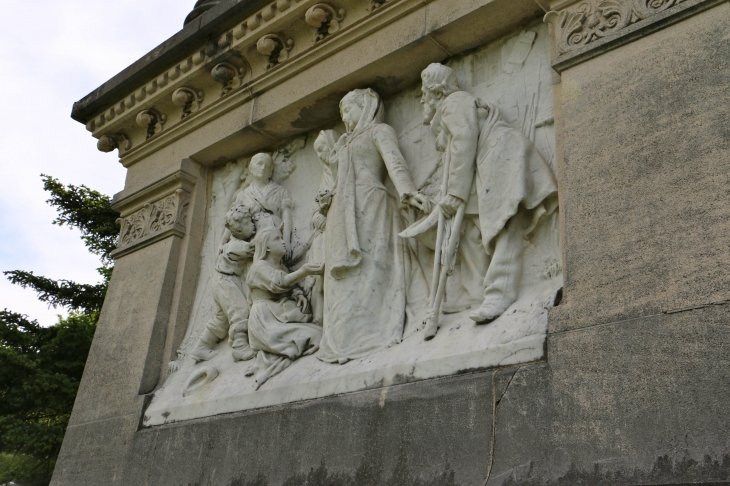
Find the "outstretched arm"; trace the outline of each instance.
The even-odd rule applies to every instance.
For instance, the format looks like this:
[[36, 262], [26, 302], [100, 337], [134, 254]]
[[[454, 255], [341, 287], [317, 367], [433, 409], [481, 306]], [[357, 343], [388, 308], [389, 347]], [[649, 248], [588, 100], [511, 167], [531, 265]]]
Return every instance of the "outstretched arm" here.
[[411, 178], [407, 163], [404, 158], [400, 149], [397, 135], [394, 129], [386, 124], [381, 124], [376, 127], [373, 136], [374, 141], [384, 161], [389, 174], [392, 181], [401, 198], [401, 200], [425, 212], [430, 212], [430, 201], [423, 195], [418, 192]]
[[324, 264], [318, 264], [306, 263], [301, 268], [294, 272], [285, 275], [282, 280], [282, 286], [287, 287], [292, 287], [299, 282], [308, 276], [322, 274], [324, 269]]
[[292, 213], [291, 208], [285, 205], [282, 211], [283, 226], [283, 237], [286, 249], [287, 249], [287, 260], [291, 259], [292, 251], [293, 251], [291, 243], [292, 227]]

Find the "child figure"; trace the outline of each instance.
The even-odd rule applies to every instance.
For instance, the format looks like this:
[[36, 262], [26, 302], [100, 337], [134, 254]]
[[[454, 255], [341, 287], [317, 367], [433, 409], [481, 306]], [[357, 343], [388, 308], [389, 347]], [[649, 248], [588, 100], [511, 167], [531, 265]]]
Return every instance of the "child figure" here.
[[255, 362], [247, 372], [247, 376], [256, 375], [256, 390], [273, 376], [279, 373], [300, 357], [312, 354], [318, 350], [322, 332], [322, 327], [309, 323], [313, 320], [303, 290], [294, 286], [306, 277], [323, 273], [324, 264], [305, 263], [298, 271], [289, 273], [281, 261], [286, 253], [286, 249], [280, 229], [275, 227], [268, 227], [259, 231], [255, 239], [255, 248], [254, 261], [248, 273], [247, 280], [250, 290], [252, 304], [249, 322], [249, 340], [252, 350], [257, 353]]
[[251, 208], [257, 229], [268, 226], [279, 226], [283, 223], [283, 236], [289, 257], [291, 252], [292, 218], [292, 210], [294, 206], [290, 193], [287, 189], [271, 180], [274, 169], [274, 160], [268, 153], [259, 153], [252, 158], [249, 165], [249, 170], [251, 177], [251, 182], [249, 186], [238, 192], [235, 203], [244, 205]]
[[228, 335], [233, 348], [232, 355], [235, 361], [251, 360], [256, 354], [249, 346], [248, 329], [249, 309], [248, 288], [243, 284], [241, 276], [247, 263], [253, 254], [254, 244], [247, 241], [253, 237], [256, 231], [251, 211], [248, 207], [235, 204], [226, 215], [226, 224], [230, 237], [220, 248], [213, 280], [213, 290], [215, 306], [215, 313], [206, 326], [190, 354], [197, 362], [210, 360], [220, 352], [214, 347]]
[[[336, 187], [337, 160], [335, 145], [342, 134], [334, 130], [326, 130], [321, 132], [312, 145], [322, 165], [323, 171], [319, 192], [315, 199], [317, 206], [312, 218], [312, 233], [306, 262], [323, 262], [325, 258], [325, 239], [324, 234], [326, 227], [327, 215]], [[315, 276], [306, 278], [304, 285], [310, 295], [313, 318], [313, 322], [321, 325], [323, 320], [324, 297], [323, 276]]]

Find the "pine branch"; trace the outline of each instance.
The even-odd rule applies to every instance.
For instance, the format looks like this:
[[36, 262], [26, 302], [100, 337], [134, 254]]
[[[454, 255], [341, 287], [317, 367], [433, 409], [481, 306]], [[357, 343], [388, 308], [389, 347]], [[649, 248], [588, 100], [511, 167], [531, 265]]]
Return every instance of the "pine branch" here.
[[9, 281], [24, 288], [29, 288], [37, 292], [40, 301], [45, 302], [54, 307], [62, 306], [72, 310], [79, 310], [91, 313], [100, 311], [106, 293], [107, 285], [106, 281], [96, 285], [82, 284], [67, 280], [54, 280], [41, 276], [37, 276], [32, 272], [16, 270], [3, 272], [7, 277]]
[[82, 239], [91, 252], [100, 256], [105, 263], [111, 263], [110, 253], [114, 250], [119, 231], [116, 221], [119, 215], [111, 206], [111, 198], [85, 186], [64, 185], [54, 178], [48, 175], [42, 174], [45, 190], [52, 196], [46, 201], [60, 213], [53, 223], [60, 226], [66, 225], [78, 228], [82, 233]]

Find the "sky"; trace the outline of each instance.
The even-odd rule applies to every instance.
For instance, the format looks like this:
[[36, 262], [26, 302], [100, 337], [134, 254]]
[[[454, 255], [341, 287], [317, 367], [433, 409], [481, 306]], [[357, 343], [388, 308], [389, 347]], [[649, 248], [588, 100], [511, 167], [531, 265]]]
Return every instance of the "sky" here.
[[[83, 125], [69, 118], [73, 104], [179, 30], [185, 17], [195, 4], [194, 0], [28, 0], [17, 2], [4, 2], [0, 44], [5, 46], [0, 72], [0, 103], [5, 114], [0, 121], [0, 271], [25, 270], [51, 278], [72, 280], [82, 283], [97, 283], [101, 279], [96, 270], [100, 263], [97, 257], [88, 253], [77, 230], [52, 225], [56, 211], [45, 203], [48, 198], [42, 187], [41, 174], [50, 174], [66, 184], [84, 185], [111, 196], [123, 189], [126, 170], [119, 163], [116, 151], [107, 154], [97, 151], [96, 141]], [[66, 311], [38, 301], [35, 292], [10, 284], [0, 272], [0, 307], [27, 315], [45, 326], [54, 324]]]

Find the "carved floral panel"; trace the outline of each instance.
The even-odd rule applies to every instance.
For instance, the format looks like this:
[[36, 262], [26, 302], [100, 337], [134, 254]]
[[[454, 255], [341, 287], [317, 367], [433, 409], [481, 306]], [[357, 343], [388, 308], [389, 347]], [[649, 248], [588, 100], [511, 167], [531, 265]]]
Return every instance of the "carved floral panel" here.
[[544, 19], [554, 25], [555, 31], [556, 44], [558, 51], [562, 54], [589, 44], [622, 30], [631, 25], [684, 2], [686, 0], [587, 0], [558, 12], [549, 12]]
[[170, 230], [177, 229], [184, 232], [186, 214], [189, 197], [188, 193], [181, 189], [153, 202], [145, 204], [142, 208], [118, 219], [117, 223], [121, 226], [120, 234], [117, 244], [116, 255], [137, 245], [145, 242]]

